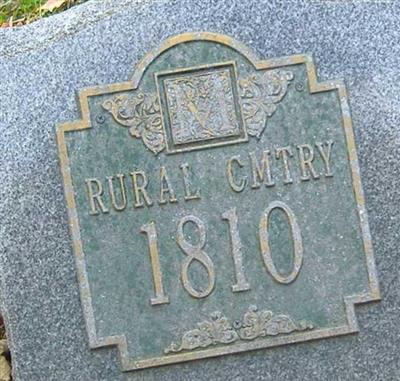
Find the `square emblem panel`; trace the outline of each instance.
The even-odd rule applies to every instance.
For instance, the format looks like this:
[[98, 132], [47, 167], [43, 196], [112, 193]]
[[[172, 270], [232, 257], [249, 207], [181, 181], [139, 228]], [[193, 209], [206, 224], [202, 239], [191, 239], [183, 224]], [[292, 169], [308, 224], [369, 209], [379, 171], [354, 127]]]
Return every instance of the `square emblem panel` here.
[[234, 62], [229, 62], [210, 66], [204, 66], [166, 72], [156, 74], [159, 95], [163, 118], [168, 153], [187, 151], [213, 146], [217, 146], [247, 141], [247, 135], [244, 126], [237, 88], [236, 70]]

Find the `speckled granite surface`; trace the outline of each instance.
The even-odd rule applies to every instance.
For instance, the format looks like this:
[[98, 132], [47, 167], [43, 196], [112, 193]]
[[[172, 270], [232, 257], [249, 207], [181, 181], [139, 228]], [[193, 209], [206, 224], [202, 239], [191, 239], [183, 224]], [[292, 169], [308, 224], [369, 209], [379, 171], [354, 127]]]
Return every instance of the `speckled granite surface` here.
[[[263, 1], [93, 1], [58, 15], [15, 30], [0, 30], [0, 169], [0, 249], [2, 310], [5, 315], [14, 363], [15, 381], [58, 380], [91, 381], [141, 380], [145, 381], [172, 380], [370, 380], [395, 381], [400, 379], [400, 314], [399, 243], [400, 221], [399, 207], [400, 165], [400, 3], [393, 1], [296, 1], [285, 2]], [[146, 52], [171, 35], [200, 29], [229, 35], [244, 43], [264, 58], [308, 52], [314, 56], [320, 80], [342, 78], [347, 84], [373, 241], [382, 297], [382, 302], [364, 305], [356, 309], [360, 330], [356, 335], [335, 338], [137, 372], [120, 373], [116, 349], [89, 350], [79, 297], [55, 141], [55, 125], [61, 122], [76, 119], [78, 114], [74, 90], [88, 86], [123, 81], [129, 78], [135, 65]]]

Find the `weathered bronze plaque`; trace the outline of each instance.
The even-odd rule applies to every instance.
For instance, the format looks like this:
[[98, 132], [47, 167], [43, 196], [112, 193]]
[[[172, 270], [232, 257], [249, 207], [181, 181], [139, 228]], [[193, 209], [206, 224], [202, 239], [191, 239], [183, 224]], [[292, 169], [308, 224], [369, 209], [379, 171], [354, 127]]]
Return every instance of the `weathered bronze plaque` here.
[[85, 89], [79, 92], [80, 120], [60, 126], [57, 133], [61, 164], [84, 314], [91, 348], [118, 345], [123, 371], [126, 371], [357, 332], [354, 305], [380, 299], [345, 86], [339, 80], [318, 83], [312, 59], [305, 54], [262, 61], [234, 39], [211, 33], [193, 33], [171, 38], [144, 58], [129, 81]]

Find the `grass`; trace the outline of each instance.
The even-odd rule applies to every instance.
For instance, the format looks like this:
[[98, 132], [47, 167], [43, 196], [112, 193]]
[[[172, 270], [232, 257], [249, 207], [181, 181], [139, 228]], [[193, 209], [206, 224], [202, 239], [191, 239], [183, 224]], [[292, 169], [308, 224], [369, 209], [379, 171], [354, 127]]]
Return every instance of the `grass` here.
[[17, 26], [27, 24], [38, 19], [52, 14], [57, 13], [69, 8], [74, 5], [81, 3], [88, 0], [67, 0], [63, 1], [61, 6], [52, 11], [45, 10], [41, 8], [49, 1], [47, 0], [0, 0], [0, 27], [4, 27]]
[[16, 20], [23, 19], [30, 19], [37, 16], [37, 13], [40, 12], [40, 7], [44, 1], [42, 0], [22, 0], [18, 1], [8, 0], [2, 0], [0, 3], [0, 24], [3, 24], [7, 22], [11, 19], [11, 23]]

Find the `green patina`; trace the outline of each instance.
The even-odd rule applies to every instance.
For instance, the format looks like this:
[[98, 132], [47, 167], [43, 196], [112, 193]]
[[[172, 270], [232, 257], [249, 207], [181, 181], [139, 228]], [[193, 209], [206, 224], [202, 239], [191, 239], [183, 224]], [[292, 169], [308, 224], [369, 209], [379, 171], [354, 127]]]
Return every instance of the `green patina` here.
[[[166, 356], [163, 351], [215, 311], [219, 311], [232, 323], [240, 320], [251, 305], [290, 317], [295, 322], [305, 320], [318, 329], [341, 327], [347, 324], [344, 296], [367, 293], [369, 288], [361, 230], [352, 183], [349, 160], [338, 93], [334, 90], [310, 94], [305, 63], [278, 68], [293, 73], [286, 94], [266, 121], [266, 127], [259, 139], [249, 135], [248, 141], [216, 147], [209, 147], [187, 152], [167, 154], [165, 149], [156, 155], [141, 140], [130, 136], [127, 128], [123, 128], [103, 106], [104, 102], [113, 98], [115, 93], [88, 97], [92, 128], [66, 134], [66, 141], [96, 328], [98, 337], [126, 335], [129, 358], [142, 359]], [[259, 237], [259, 222], [264, 211], [272, 201], [282, 201], [291, 208], [299, 226], [304, 250], [303, 263], [296, 279], [289, 284], [278, 283], [268, 272], [261, 256]], [[256, 72], [254, 66], [234, 49], [213, 42], [195, 41], [178, 45], [164, 52], [148, 66], [139, 85], [144, 94], [157, 93], [155, 73], [178, 69], [233, 61], [236, 65], [238, 79], [247, 78]], [[209, 296], [199, 299], [192, 297], [182, 285], [180, 277], [182, 263], [186, 257], [175, 241], [178, 221], [185, 215], [193, 215], [205, 222], [206, 242], [203, 249], [213, 262], [215, 270], [215, 288]], [[273, 260], [279, 273], [285, 275], [292, 271], [294, 245], [288, 218], [281, 209], [274, 209], [269, 218], [269, 241]], [[251, 289], [243, 292], [231, 292], [235, 277], [228, 223], [220, 215], [235, 207], [237, 211], [239, 232], [243, 255], [243, 270]], [[140, 230], [141, 226], [151, 221], [156, 223], [163, 288], [171, 303], [153, 306], [148, 301], [155, 296], [147, 237]], [[249, 153], [254, 152], [259, 160], [264, 149], [269, 149], [272, 175], [276, 185], [251, 188], [252, 170]], [[125, 174], [127, 205], [123, 211], [116, 211], [111, 204], [106, 177]], [[149, 183], [146, 189], [154, 205], [135, 208], [133, 188], [129, 172], [144, 171]], [[110, 212], [91, 215], [85, 180], [97, 178], [104, 187], [102, 199]], [[308, 144], [314, 148], [314, 167], [320, 179], [301, 180], [299, 153], [297, 145]], [[160, 165], [165, 167], [178, 202], [159, 205], [160, 179]], [[243, 191], [235, 192], [229, 184], [226, 174], [227, 161], [234, 156], [238, 156], [244, 167], [233, 166], [236, 182], [247, 175], [247, 183]], [[195, 260], [189, 268], [189, 278], [196, 289], [203, 290], [208, 282], [207, 271]], [[285, 184], [282, 160], [274, 157], [277, 148], [291, 146], [294, 156], [288, 160], [293, 183]], [[200, 199], [186, 200], [182, 171], [179, 167], [184, 163], [189, 165], [192, 181], [192, 190], [200, 190]], [[333, 141], [330, 163], [333, 176], [326, 176], [326, 169], [315, 143]], [[185, 228], [185, 238], [194, 245], [199, 239], [198, 229], [188, 224]], [[114, 186], [119, 197], [118, 184], [115, 179]], [[120, 93], [131, 95], [134, 91]]]

